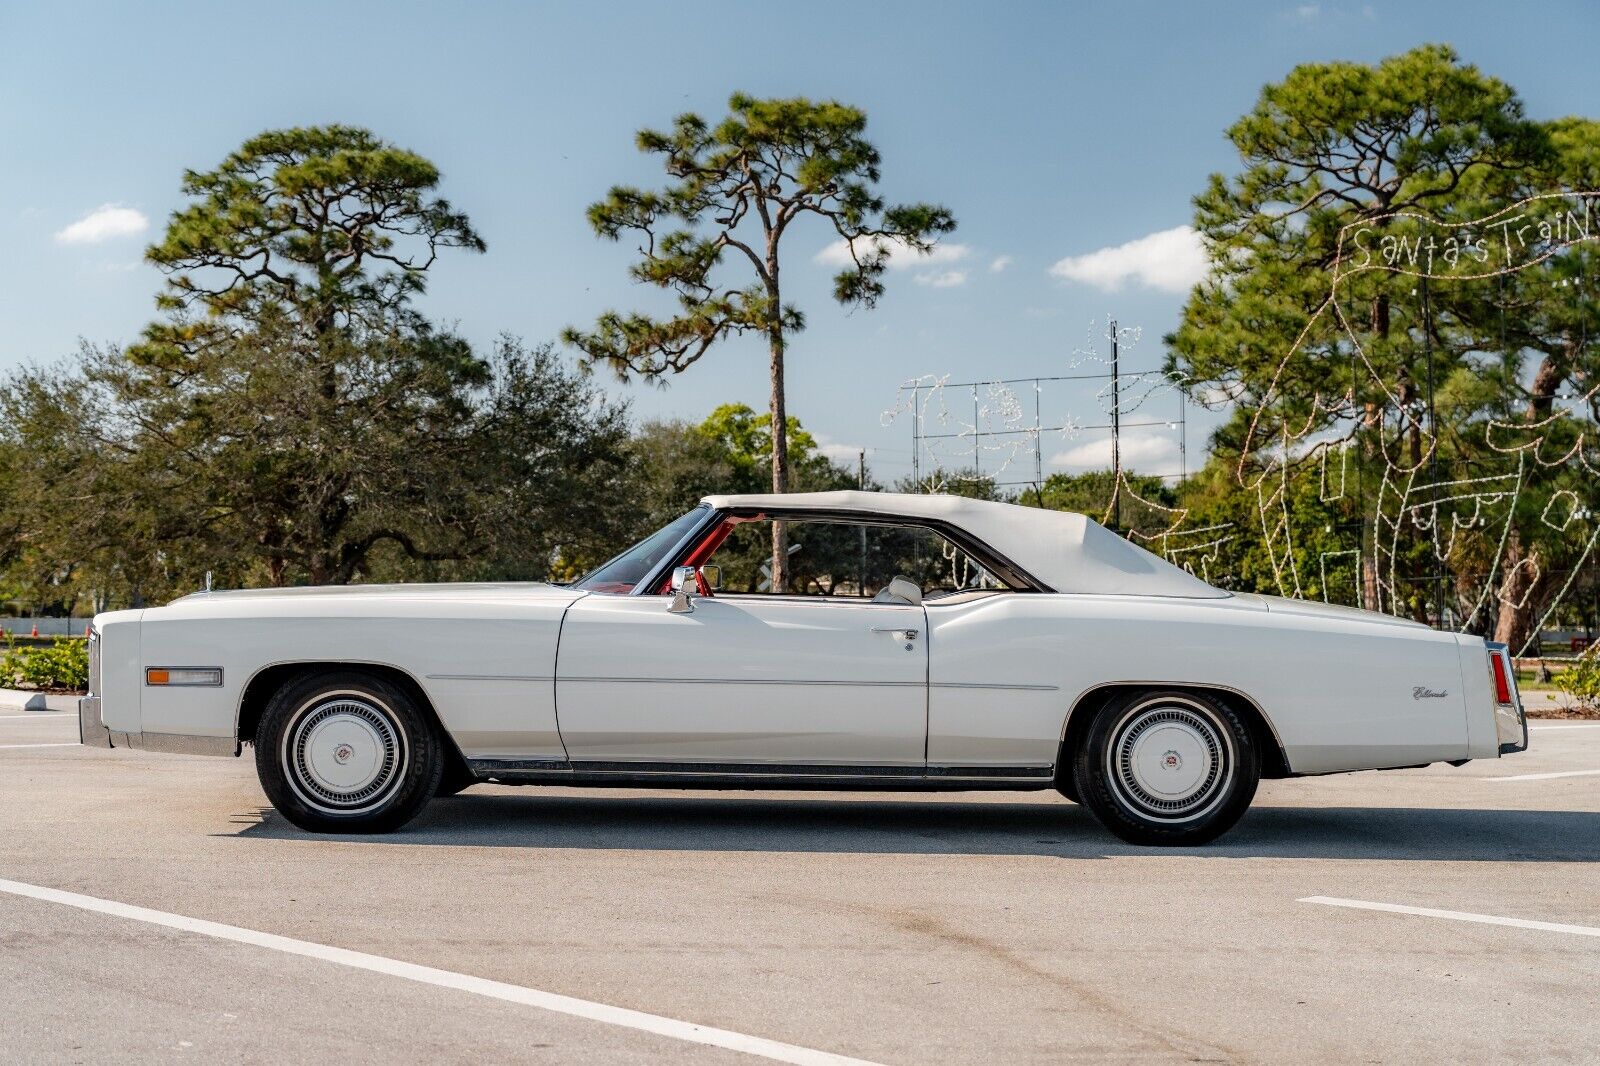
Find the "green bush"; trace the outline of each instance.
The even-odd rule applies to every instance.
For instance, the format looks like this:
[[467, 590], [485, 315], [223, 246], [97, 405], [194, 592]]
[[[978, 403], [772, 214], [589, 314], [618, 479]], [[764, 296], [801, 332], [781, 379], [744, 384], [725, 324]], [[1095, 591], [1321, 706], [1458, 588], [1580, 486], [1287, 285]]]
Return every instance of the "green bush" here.
[[1553, 675], [1552, 683], [1555, 687], [1573, 697], [1578, 704], [1591, 708], [1600, 708], [1600, 657], [1591, 649], [1564, 671]]
[[20, 646], [8, 636], [5, 650], [0, 656], [0, 686], [34, 689], [64, 689], [82, 691], [87, 687], [88, 675], [87, 640], [68, 637], [56, 638], [48, 646]]

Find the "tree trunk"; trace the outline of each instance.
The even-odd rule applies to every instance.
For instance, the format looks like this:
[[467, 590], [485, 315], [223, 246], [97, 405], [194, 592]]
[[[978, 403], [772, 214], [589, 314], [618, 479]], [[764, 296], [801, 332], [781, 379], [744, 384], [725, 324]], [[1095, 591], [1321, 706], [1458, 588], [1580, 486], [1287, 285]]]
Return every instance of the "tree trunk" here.
[[276, 521], [269, 521], [267, 527], [258, 534], [258, 542], [265, 548], [270, 549], [265, 557], [267, 569], [269, 587], [284, 587], [286, 579], [286, 560], [279, 550], [283, 547], [283, 538]]
[[[780, 326], [775, 325], [769, 335], [771, 393], [770, 398], [772, 461], [772, 491], [780, 494], [788, 492], [788, 460], [786, 411], [784, 381], [784, 345]], [[772, 522], [772, 591], [778, 595], [788, 590], [788, 548], [786, 528], [782, 522]]]
[[[1493, 639], [1509, 646], [1512, 655], [1518, 655], [1533, 635], [1537, 614], [1544, 606], [1541, 586], [1546, 584], [1541, 570], [1534, 570], [1538, 577], [1530, 577], [1530, 568], [1521, 564], [1532, 557], [1536, 567], [1540, 562], [1533, 552], [1524, 550], [1518, 530], [1513, 525], [1501, 563], [1503, 574], [1499, 609]], [[1556, 391], [1566, 375], [1576, 352], [1573, 339], [1569, 334], [1559, 354], [1545, 354], [1532, 383], [1524, 418], [1527, 423], [1537, 423], [1551, 416]]]
[[1504, 556], [1501, 562], [1504, 575], [1500, 592], [1500, 603], [1493, 639], [1507, 645], [1513, 656], [1520, 655], [1532, 636], [1536, 613], [1540, 606], [1539, 585], [1543, 584], [1543, 578], [1537, 570], [1523, 564], [1533, 557], [1524, 552], [1519, 532], [1514, 526], [1508, 537]]
[[[766, 251], [767, 329], [769, 348], [772, 484], [775, 495], [789, 492], [789, 472], [784, 370], [784, 346], [777, 238], [769, 232]], [[782, 522], [773, 522], [772, 527], [772, 593], [783, 594], [788, 590], [788, 545], [786, 528]]]

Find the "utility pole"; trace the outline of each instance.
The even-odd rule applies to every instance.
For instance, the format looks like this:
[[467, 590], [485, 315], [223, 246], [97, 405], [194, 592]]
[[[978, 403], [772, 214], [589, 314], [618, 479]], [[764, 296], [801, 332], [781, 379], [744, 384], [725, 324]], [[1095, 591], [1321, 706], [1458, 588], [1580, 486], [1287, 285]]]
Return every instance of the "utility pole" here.
[[925, 492], [921, 480], [920, 450], [921, 446], [921, 421], [922, 413], [920, 403], [920, 387], [914, 387], [913, 392], [912, 417], [912, 437], [913, 449], [912, 454], [913, 482], [916, 492]]
[[1120, 531], [1121, 527], [1121, 509], [1120, 494], [1121, 480], [1120, 447], [1120, 395], [1118, 323], [1114, 318], [1109, 320], [1113, 401], [1112, 420], [1113, 474], [1112, 497], [1112, 514], [1113, 528]]
[[1180, 434], [1180, 486], [1186, 485], [1187, 476], [1186, 414], [1186, 396], [1181, 388], [1176, 388], [1178, 403], [1178, 426]]

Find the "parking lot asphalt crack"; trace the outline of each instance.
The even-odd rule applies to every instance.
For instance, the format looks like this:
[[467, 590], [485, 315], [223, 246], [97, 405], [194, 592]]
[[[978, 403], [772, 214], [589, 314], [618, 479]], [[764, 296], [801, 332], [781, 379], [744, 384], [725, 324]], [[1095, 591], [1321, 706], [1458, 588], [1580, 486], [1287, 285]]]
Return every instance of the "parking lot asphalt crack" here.
[[787, 901], [806, 908], [872, 917], [886, 922], [903, 932], [935, 940], [966, 952], [978, 954], [1029, 979], [1051, 985], [1101, 1015], [1115, 1020], [1121, 1027], [1144, 1038], [1169, 1056], [1193, 1062], [1249, 1062], [1254, 1060], [1244, 1052], [1205, 1041], [1175, 1028], [1158, 1026], [1110, 996], [1103, 993], [1088, 982], [1039, 965], [1005, 945], [953, 925], [939, 917], [914, 908], [873, 907], [811, 898], [797, 898]]

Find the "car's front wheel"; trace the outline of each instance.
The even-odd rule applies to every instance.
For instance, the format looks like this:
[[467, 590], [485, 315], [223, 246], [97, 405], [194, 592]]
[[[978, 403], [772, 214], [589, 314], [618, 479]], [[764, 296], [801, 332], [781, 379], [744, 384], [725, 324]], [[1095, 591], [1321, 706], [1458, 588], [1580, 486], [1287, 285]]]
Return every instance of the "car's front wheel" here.
[[1207, 843], [1232, 827], [1248, 808], [1260, 779], [1260, 756], [1247, 723], [1230, 705], [1209, 695], [1182, 691], [1133, 690], [1112, 698], [1099, 708], [1074, 758], [1073, 779], [1082, 802], [1110, 830], [1123, 839], [1136, 844], [1179, 846]]
[[304, 676], [279, 689], [265, 708], [256, 733], [256, 763], [261, 784], [273, 806], [292, 823], [311, 832], [374, 833], [392, 831], [411, 820], [437, 792], [444, 764], [442, 746], [429, 714], [403, 689], [379, 676], [356, 671], [339, 671]]

